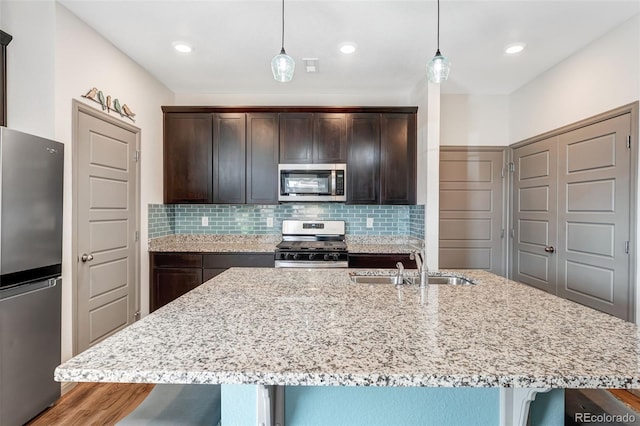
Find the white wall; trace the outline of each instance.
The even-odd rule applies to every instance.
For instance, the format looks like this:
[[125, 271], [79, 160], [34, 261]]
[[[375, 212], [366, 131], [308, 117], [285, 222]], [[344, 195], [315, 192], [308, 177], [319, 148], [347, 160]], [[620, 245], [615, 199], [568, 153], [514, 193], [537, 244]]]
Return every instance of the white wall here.
[[54, 1], [18, 1], [3, 0], [0, 4], [0, 22], [2, 30], [12, 35], [13, 39], [7, 48], [7, 127], [49, 138], [55, 138], [54, 121], [55, 114], [54, 103], [54, 48], [55, 22], [51, 19], [55, 9]]
[[224, 93], [218, 94], [197, 94], [176, 92], [175, 97], [175, 105], [213, 106], [240, 106], [244, 105], [259, 106], [288, 106], [292, 105], [303, 106], [360, 106], [364, 105], [371, 106], [409, 106], [409, 95], [404, 92], [372, 93], [362, 94], [355, 93], [335, 94], [310, 93], [290, 94], [228, 94]]
[[435, 270], [438, 266], [439, 224], [439, 154], [441, 121], [440, 116], [441, 109], [440, 104], [440, 86], [429, 83], [426, 78], [418, 82], [411, 94], [410, 103], [418, 106], [417, 125], [417, 204], [425, 204], [425, 241], [426, 265]]
[[441, 98], [441, 136], [440, 145], [491, 146], [506, 146], [510, 144], [509, 135], [509, 95], [487, 95], [443, 94]]
[[160, 106], [174, 103], [173, 93], [130, 59], [64, 8], [52, 0], [38, 1], [3, 0], [0, 4], [0, 23], [4, 31], [15, 37], [8, 47], [8, 123], [10, 127], [65, 142], [65, 186], [63, 252], [63, 286], [62, 353], [63, 360], [70, 358], [72, 351], [72, 338], [71, 271], [76, 263], [71, 248], [72, 175], [71, 171], [72, 99], [77, 99], [90, 105], [100, 107], [80, 97], [94, 86], [125, 101], [136, 113], [136, 126], [141, 128], [141, 258], [141, 306], [144, 313], [148, 312], [148, 302], [147, 203], [162, 203], [162, 115]]
[[510, 126], [509, 133], [511, 144], [635, 101], [640, 98], [640, 15], [637, 15], [575, 54], [563, 61], [510, 95]]

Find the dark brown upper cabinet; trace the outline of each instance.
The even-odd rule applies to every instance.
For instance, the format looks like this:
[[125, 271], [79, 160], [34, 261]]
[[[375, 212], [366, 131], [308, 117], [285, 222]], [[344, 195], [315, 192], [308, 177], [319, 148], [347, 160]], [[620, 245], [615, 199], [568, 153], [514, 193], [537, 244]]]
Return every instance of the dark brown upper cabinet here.
[[347, 204], [416, 204], [416, 107], [170, 107], [164, 106], [164, 203], [277, 204], [278, 163], [306, 164], [311, 163], [347, 163]]
[[164, 203], [210, 203], [213, 198], [212, 163], [213, 114], [208, 113], [164, 114]]
[[342, 113], [280, 113], [280, 162], [294, 164], [325, 163], [345, 163], [347, 154], [346, 131], [346, 114]]
[[246, 185], [246, 203], [253, 204], [277, 204], [278, 200], [277, 186], [278, 176], [279, 134], [277, 113], [247, 113], [247, 126]]
[[245, 193], [246, 117], [245, 113], [216, 113], [214, 117], [213, 146], [213, 167], [212, 171], [213, 185], [213, 202], [223, 204], [240, 204], [245, 203]]
[[380, 204], [380, 114], [370, 113], [357, 113], [347, 115], [347, 143], [348, 147], [347, 168], [347, 204]]
[[313, 162], [313, 113], [281, 113], [279, 117], [280, 137], [279, 135], [280, 155], [280, 163], [304, 164]]
[[417, 153], [416, 114], [383, 114], [381, 118], [381, 177], [380, 181], [381, 187], [381, 204], [416, 204], [416, 159]]
[[347, 127], [346, 114], [340, 113], [314, 113], [314, 120], [313, 147], [313, 163], [345, 163], [347, 158]]

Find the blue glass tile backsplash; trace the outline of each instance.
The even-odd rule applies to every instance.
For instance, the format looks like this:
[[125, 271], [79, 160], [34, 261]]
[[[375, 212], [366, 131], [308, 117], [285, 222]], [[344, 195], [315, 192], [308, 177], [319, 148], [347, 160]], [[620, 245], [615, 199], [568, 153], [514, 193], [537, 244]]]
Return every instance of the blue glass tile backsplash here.
[[[149, 239], [174, 234], [250, 234], [257, 235], [280, 234], [282, 220], [289, 219], [345, 220], [346, 224], [346, 234], [351, 235], [374, 236], [407, 236], [424, 240], [424, 205], [381, 206], [377, 205], [347, 205], [340, 203], [302, 203], [298, 204], [289, 203], [276, 205], [217, 205], [213, 204], [197, 205], [175, 205], [149, 204]], [[367, 218], [373, 218], [373, 228], [366, 228]], [[202, 227], [202, 217], [207, 217], [208, 225]], [[267, 227], [269, 218], [273, 220], [273, 227]]]

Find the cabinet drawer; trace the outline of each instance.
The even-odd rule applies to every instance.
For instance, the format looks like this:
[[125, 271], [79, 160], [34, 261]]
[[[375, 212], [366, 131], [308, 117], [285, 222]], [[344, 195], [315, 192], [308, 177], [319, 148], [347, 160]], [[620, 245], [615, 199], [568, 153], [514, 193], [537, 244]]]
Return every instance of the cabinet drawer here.
[[202, 254], [184, 253], [152, 253], [152, 267], [161, 268], [167, 267], [200, 268], [202, 267]]
[[274, 267], [275, 261], [274, 253], [221, 253], [215, 254], [204, 254], [204, 268], [223, 269], [234, 267]]

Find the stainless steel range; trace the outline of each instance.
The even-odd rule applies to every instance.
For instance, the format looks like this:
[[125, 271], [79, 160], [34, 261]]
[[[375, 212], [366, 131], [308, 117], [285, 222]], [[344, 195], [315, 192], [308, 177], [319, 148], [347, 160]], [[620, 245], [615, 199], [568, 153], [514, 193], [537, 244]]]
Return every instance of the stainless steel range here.
[[348, 268], [348, 253], [345, 241], [345, 221], [313, 221], [283, 220], [282, 230], [283, 241], [278, 244], [275, 253], [275, 267], [314, 268]]

